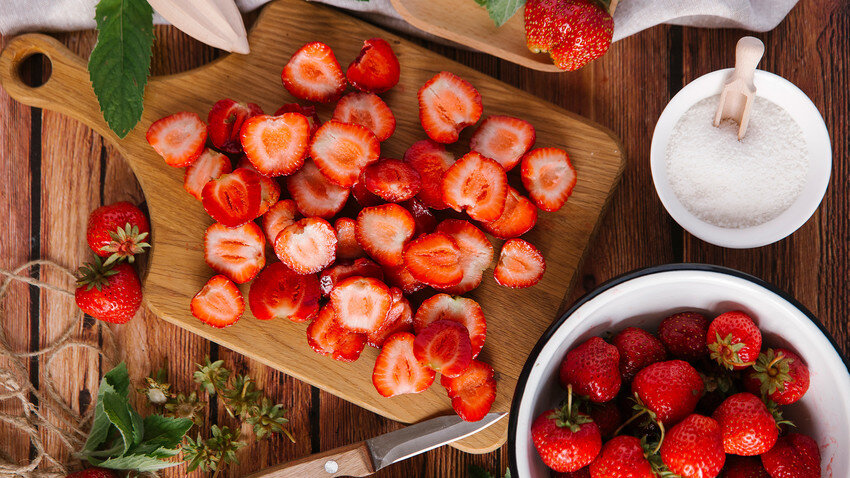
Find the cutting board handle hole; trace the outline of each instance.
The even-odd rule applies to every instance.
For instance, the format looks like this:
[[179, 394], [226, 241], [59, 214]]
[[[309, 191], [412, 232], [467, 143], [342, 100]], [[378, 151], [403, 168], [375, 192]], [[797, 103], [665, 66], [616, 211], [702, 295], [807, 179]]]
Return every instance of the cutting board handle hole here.
[[17, 75], [22, 83], [32, 88], [36, 88], [42, 86], [50, 79], [52, 72], [52, 62], [48, 56], [39, 52], [33, 52], [23, 57], [18, 63], [17, 68]]

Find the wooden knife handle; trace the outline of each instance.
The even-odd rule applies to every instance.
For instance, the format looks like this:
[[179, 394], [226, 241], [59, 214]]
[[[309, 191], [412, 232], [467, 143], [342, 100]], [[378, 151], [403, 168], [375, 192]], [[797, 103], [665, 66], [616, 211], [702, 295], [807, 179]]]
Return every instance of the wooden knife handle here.
[[365, 442], [355, 444], [312, 455], [280, 465], [266, 469], [251, 475], [247, 478], [326, 478], [346, 476], [363, 477], [371, 475], [375, 472], [367, 446]]

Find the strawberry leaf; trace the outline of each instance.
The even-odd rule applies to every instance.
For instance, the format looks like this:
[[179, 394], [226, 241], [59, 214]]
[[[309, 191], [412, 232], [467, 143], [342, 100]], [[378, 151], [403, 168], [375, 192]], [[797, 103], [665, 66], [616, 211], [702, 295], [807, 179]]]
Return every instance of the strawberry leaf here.
[[480, 5], [486, 8], [490, 17], [497, 26], [501, 26], [507, 21], [525, 4], [525, 0], [474, 0]]

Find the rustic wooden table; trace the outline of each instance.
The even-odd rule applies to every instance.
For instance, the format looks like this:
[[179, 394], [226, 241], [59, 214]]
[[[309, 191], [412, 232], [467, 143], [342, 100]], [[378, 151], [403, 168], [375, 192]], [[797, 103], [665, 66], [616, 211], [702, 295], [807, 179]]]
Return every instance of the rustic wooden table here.
[[[583, 267], [575, 298], [612, 277], [635, 268], [671, 262], [702, 262], [729, 266], [758, 276], [791, 293], [823, 320], [845, 354], [850, 353], [850, 304], [850, 110], [850, 4], [843, 0], [808, 0], [797, 5], [775, 31], [758, 35], [767, 48], [760, 67], [789, 79], [810, 96], [824, 117], [833, 143], [833, 176], [823, 204], [813, 217], [792, 236], [773, 245], [753, 250], [730, 250], [711, 246], [687, 234], [666, 214], [654, 192], [649, 169], [649, 145], [655, 122], [668, 101], [681, 87], [702, 74], [732, 65], [735, 41], [745, 32], [660, 26], [616, 43], [605, 57], [577, 73], [554, 74], [534, 72], [486, 55], [422, 42], [448, 56], [609, 127], [622, 139], [629, 164]], [[119, 200], [144, 201], [143, 194], [124, 160], [101, 137], [79, 123], [55, 113], [18, 105], [0, 88], [0, 267], [11, 268], [33, 259], [51, 259], [74, 269], [90, 256], [83, 240], [87, 213], [99, 205]], [[226, 476], [240, 476], [276, 463], [361, 440], [398, 428], [396, 424], [157, 319], [145, 310], [128, 325], [114, 329], [126, 360], [137, 379], [167, 360], [175, 389], [188, 389], [194, 364], [208, 355], [251, 374], [272, 397], [288, 406], [295, 445], [280, 435], [240, 450], [240, 465], [230, 466]], [[55, 339], [73, 312], [72, 301], [17, 283], [7, 300], [5, 328], [16, 351], [35, 350]], [[465, 477], [470, 463], [501, 473], [507, 464], [507, 449], [476, 457], [445, 447], [380, 471], [379, 477]], [[61, 395], [77, 410], [88, 407], [99, 378], [100, 359], [87, 352], [76, 350], [61, 354], [52, 368]], [[170, 27], [157, 27], [152, 74], [177, 73], [206, 63], [220, 54]], [[0, 423], [0, 452], [24, 462], [32, 452], [27, 438]], [[87, 56], [96, 41], [93, 31], [55, 35], [77, 53]], [[102, 333], [93, 321], [85, 321], [78, 333], [96, 340]], [[39, 270], [41, 280], [72, 286], [54, 271]], [[207, 421], [234, 426], [232, 421], [220, 407]], [[48, 450], [61, 450], [56, 438], [44, 432]], [[45, 363], [35, 358], [29, 364], [32, 378]], [[162, 475], [186, 476], [185, 467], [176, 467]], [[29, 65], [33, 79], [44, 74], [40, 65]]]

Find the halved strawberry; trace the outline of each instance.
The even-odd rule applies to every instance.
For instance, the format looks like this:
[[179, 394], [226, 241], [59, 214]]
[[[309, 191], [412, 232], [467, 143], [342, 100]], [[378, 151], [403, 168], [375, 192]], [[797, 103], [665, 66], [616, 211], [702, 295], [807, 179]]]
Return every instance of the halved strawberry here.
[[244, 122], [251, 117], [264, 114], [262, 108], [254, 103], [240, 103], [228, 98], [216, 102], [212, 107], [208, 115], [208, 137], [214, 147], [226, 153], [235, 154], [242, 152], [242, 145], [240, 139], [240, 131]]
[[419, 393], [428, 389], [434, 381], [435, 372], [419, 363], [413, 352], [414, 335], [407, 332], [400, 332], [391, 336], [385, 341], [382, 349], [376, 360], [372, 376], [373, 384], [380, 395], [387, 397], [411, 393]]
[[236, 227], [251, 221], [259, 216], [262, 198], [262, 191], [259, 174], [246, 169], [238, 168], [231, 173], [222, 174], [219, 178], [210, 180], [204, 187], [202, 191], [202, 204], [207, 213], [215, 220], [228, 227]]
[[402, 264], [398, 266], [383, 266], [385, 278], [387, 284], [400, 289], [406, 294], [412, 294], [425, 288], [426, 284], [416, 280], [410, 273], [410, 271]]
[[223, 274], [235, 282], [240, 284], [250, 281], [265, 265], [265, 247], [266, 243], [263, 231], [253, 222], [249, 222], [243, 225], [233, 228], [229, 228], [219, 223], [214, 223], [206, 229], [204, 240], [204, 258], [208, 265], [218, 273]]
[[536, 223], [538, 215], [536, 207], [530, 200], [523, 196], [516, 190], [509, 186], [503, 213], [497, 220], [486, 223], [480, 223], [483, 229], [497, 238], [506, 239], [518, 237], [532, 229]]
[[442, 222], [437, 226], [436, 231], [449, 235], [454, 239], [460, 250], [460, 266], [463, 275], [460, 283], [442, 290], [452, 294], [461, 295], [474, 289], [480, 285], [484, 272], [492, 261], [494, 250], [492, 245], [486, 237], [483, 232], [467, 221], [453, 219], [449, 219]]
[[248, 300], [251, 311], [256, 318], [262, 320], [268, 320], [276, 318], [287, 318], [294, 322], [304, 322], [318, 313], [320, 296], [319, 282], [315, 274], [308, 274], [304, 275], [296, 273], [281, 262], [276, 262], [269, 265], [259, 273], [250, 286]]
[[467, 126], [474, 124], [479, 120], [483, 110], [481, 96], [477, 90], [468, 82], [450, 72], [443, 71], [437, 74], [425, 83], [418, 92], [419, 112], [420, 120], [424, 130], [431, 139], [440, 143], [452, 143], [457, 141], [460, 131]]
[[438, 320], [452, 320], [465, 326], [469, 332], [472, 345], [473, 358], [477, 357], [484, 344], [486, 337], [486, 321], [480, 305], [472, 299], [440, 293], [424, 300], [414, 315], [414, 328], [418, 334], [429, 324]]
[[443, 145], [430, 140], [421, 140], [410, 146], [404, 154], [404, 161], [409, 163], [420, 175], [422, 186], [418, 196], [421, 201], [427, 206], [434, 209], [445, 209], [449, 207], [443, 199], [442, 184], [445, 173], [455, 161], [453, 155], [445, 149]]
[[305, 274], [318, 273], [334, 261], [337, 241], [334, 230], [326, 220], [319, 218], [312, 217], [302, 219], [288, 226], [277, 235], [274, 244], [275, 253], [282, 262], [299, 274]]
[[392, 298], [389, 292], [389, 288], [380, 280], [371, 277], [351, 276], [337, 283], [330, 294], [330, 303], [336, 312], [338, 323], [343, 327], [354, 332], [370, 333], [376, 331], [387, 316], [392, 304]]
[[414, 278], [419, 281], [434, 287], [449, 287], [459, 284], [463, 277], [463, 270], [460, 263], [461, 253], [457, 244], [451, 236], [438, 232], [421, 236], [407, 244], [404, 249], [404, 264]]
[[377, 348], [381, 348], [388, 337], [399, 332], [413, 332], [413, 314], [409, 303], [400, 289], [394, 287], [390, 289], [390, 294], [392, 298], [392, 304], [387, 316], [375, 331], [368, 334], [367, 339], [367, 344]]
[[310, 126], [310, 136], [311, 138], [321, 124], [321, 122], [315, 106], [311, 105], [304, 106], [297, 103], [288, 103], [283, 105], [275, 111], [274, 115], [277, 116], [286, 113], [298, 113], [303, 115], [308, 119]]
[[494, 276], [498, 284], [512, 288], [524, 288], [533, 286], [541, 279], [545, 271], [545, 261], [539, 250], [525, 240], [515, 238], [505, 242], [500, 253], [499, 259], [494, 269]]
[[414, 354], [420, 363], [446, 377], [457, 377], [469, 366], [472, 359], [472, 347], [467, 329], [459, 323], [449, 320], [438, 320], [430, 324], [417, 334], [414, 343]]
[[341, 210], [349, 196], [349, 190], [332, 183], [322, 174], [312, 160], [307, 160], [301, 169], [287, 179], [286, 184], [291, 197], [295, 200], [298, 210], [303, 216], [316, 216], [326, 218], [331, 218]]
[[277, 235], [284, 229], [299, 219], [299, 215], [297, 211], [295, 202], [291, 199], [287, 199], [276, 202], [262, 217], [262, 227], [270, 244], [274, 244]]
[[310, 124], [306, 117], [298, 113], [284, 113], [277, 116], [263, 115], [255, 116], [247, 120], [244, 124], [241, 131], [241, 139], [245, 155], [258, 172], [266, 176], [274, 176], [289, 175], [299, 170], [304, 163], [310, 139]]
[[330, 304], [325, 304], [307, 328], [307, 335], [308, 343], [313, 350], [321, 355], [330, 356], [335, 360], [346, 362], [353, 362], [358, 359], [365, 345], [365, 335], [352, 332], [340, 326], [337, 322], [335, 311]]
[[198, 114], [190, 112], [178, 112], [154, 122], [149, 128], [146, 134], [146, 139], [156, 152], [161, 155], [167, 164], [174, 167], [184, 167], [193, 163], [203, 152], [207, 137], [207, 127]]
[[211, 149], [206, 148], [198, 159], [186, 168], [184, 176], [184, 189], [198, 200], [202, 200], [202, 191], [204, 187], [210, 180], [215, 179], [226, 173], [232, 172], [230, 159], [225, 155]]
[[400, 65], [389, 43], [381, 38], [373, 38], [365, 41], [364, 45], [356, 59], [349, 65], [346, 74], [348, 82], [357, 90], [375, 93], [381, 93], [387, 91], [398, 83], [400, 76]]
[[523, 155], [533, 146], [536, 136], [534, 127], [527, 121], [517, 118], [508, 116], [494, 115], [486, 118], [475, 132], [470, 141], [470, 149], [500, 163], [506, 171], [513, 169], [519, 162]]
[[341, 122], [361, 125], [373, 132], [379, 141], [385, 141], [394, 133], [396, 125], [396, 120], [391, 110], [382, 99], [373, 93], [354, 92], [346, 95], [338, 102], [335, 108], [332, 119]]
[[346, 88], [346, 80], [341, 68], [331, 48], [326, 44], [319, 42], [312, 42], [305, 45], [295, 53], [284, 67], [281, 76], [284, 87], [296, 98], [309, 101], [327, 103], [337, 100]]
[[351, 193], [361, 207], [369, 207], [378, 205], [383, 203], [383, 200], [369, 191], [362, 182], [359, 181], [351, 186]]
[[454, 163], [446, 172], [442, 184], [443, 198], [446, 204], [456, 211], [461, 212], [465, 210], [472, 219], [484, 222], [497, 220], [501, 215], [504, 209], [507, 193], [507, 177], [505, 171], [500, 164], [473, 151], [465, 155]]
[[233, 282], [223, 275], [217, 275], [212, 277], [192, 299], [190, 305], [192, 315], [207, 324], [217, 328], [223, 328], [233, 324], [240, 319], [244, 311], [244, 302], [241, 292]]
[[363, 168], [379, 159], [380, 151], [380, 143], [372, 132], [362, 126], [331, 120], [321, 126], [315, 134], [310, 145], [310, 155], [323, 174], [331, 181], [343, 187], [349, 188], [356, 183]]
[[279, 183], [275, 179], [260, 175], [260, 180], [261, 198], [259, 211], [259, 215], [264, 215], [273, 205], [277, 203], [281, 193], [281, 189]]
[[355, 232], [358, 242], [369, 255], [382, 265], [397, 266], [402, 263], [404, 246], [413, 236], [415, 228], [415, 223], [411, 214], [401, 206], [393, 203], [364, 208], [358, 215]]
[[346, 278], [355, 276], [366, 277], [371, 277], [383, 281], [384, 276], [382, 267], [370, 259], [366, 258], [361, 258], [354, 261], [338, 262], [322, 271], [319, 277], [320, 290], [323, 296], [328, 296], [337, 284]]
[[419, 191], [421, 187], [421, 181], [419, 173], [408, 163], [395, 159], [382, 159], [365, 167], [361, 174], [359, 182], [365, 185], [368, 191], [389, 202], [401, 202], [413, 198]]
[[431, 210], [415, 197], [401, 203], [401, 205], [409, 211], [413, 217], [416, 225], [415, 234], [417, 236], [433, 232], [437, 225], [437, 221]]
[[575, 169], [572, 165], [566, 152], [560, 149], [551, 147], [532, 150], [523, 157], [521, 167], [521, 176], [523, 184], [537, 207], [545, 211], [556, 211], [560, 209], [570, 196], [577, 180], [577, 174]]
[[356, 259], [362, 257], [366, 254], [356, 239], [356, 220], [346, 217], [339, 217], [334, 224], [337, 237], [337, 250], [336, 255], [338, 259]]
[[454, 378], [443, 375], [441, 379], [441, 385], [446, 388], [448, 394], [452, 401], [453, 410], [465, 421], [479, 421], [489, 412], [496, 397], [496, 384], [494, 370], [490, 365], [479, 361], [473, 360], [465, 371], [459, 376]]

